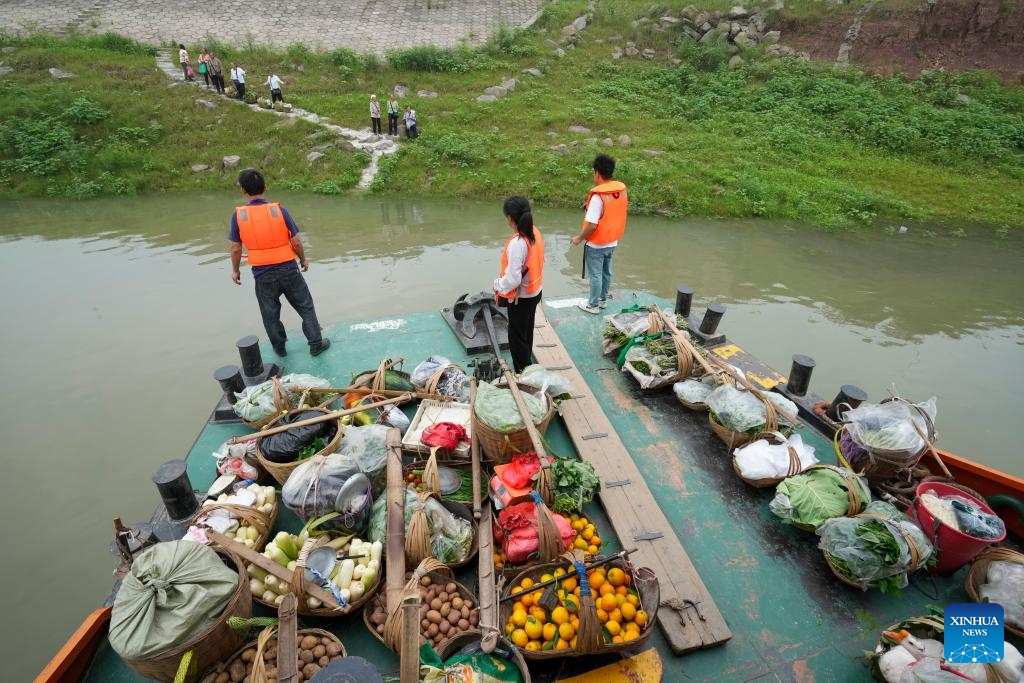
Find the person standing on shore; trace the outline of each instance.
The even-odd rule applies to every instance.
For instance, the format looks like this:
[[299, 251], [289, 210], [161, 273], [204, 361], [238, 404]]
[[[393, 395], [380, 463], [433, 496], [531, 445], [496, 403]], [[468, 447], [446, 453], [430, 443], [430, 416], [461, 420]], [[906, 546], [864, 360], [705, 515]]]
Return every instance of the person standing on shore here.
[[209, 55], [208, 50], [203, 48], [199, 57], [199, 65], [198, 69], [200, 74], [203, 76], [206, 87], [210, 88], [209, 63]]
[[301, 272], [308, 271], [308, 263], [296, 224], [285, 208], [278, 203], [268, 203], [264, 198], [267, 182], [258, 170], [250, 168], [239, 172], [238, 186], [247, 199], [248, 205], [237, 207], [231, 217], [229, 235], [232, 281], [237, 285], [241, 284], [240, 263], [244, 244], [255, 283], [255, 291], [263, 323], [275, 353], [282, 357], [286, 355], [286, 331], [280, 319], [281, 303], [282, 294], [302, 319], [302, 330], [308, 342], [310, 355], [317, 356], [330, 346], [330, 340], [323, 338], [311, 294]]
[[509, 349], [515, 372], [519, 373], [531, 364], [536, 310], [541, 300], [544, 263], [544, 242], [541, 234], [534, 224], [529, 200], [522, 196], [512, 196], [505, 201], [503, 209], [507, 224], [513, 231], [502, 251], [499, 277], [492, 283], [499, 305], [507, 306]]
[[244, 100], [245, 92], [245, 69], [232, 62], [230, 74], [230, 77], [235, 87], [238, 100]]
[[223, 76], [223, 67], [221, 62], [217, 56], [211, 52], [209, 56], [208, 64], [211, 78], [218, 94], [225, 94], [225, 86]]
[[628, 192], [625, 184], [613, 179], [615, 160], [608, 155], [600, 154], [594, 160], [592, 166], [595, 185], [589, 192], [585, 206], [586, 214], [580, 234], [571, 238], [572, 245], [577, 245], [585, 241], [584, 254], [584, 264], [589, 273], [589, 295], [586, 304], [581, 303], [577, 307], [591, 314], [597, 314], [607, 306], [611, 279], [611, 260], [616, 247], [625, 230], [628, 206]]
[[271, 93], [272, 103], [279, 101], [283, 102], [283, 97], [281, 88], [282, 82], [280, 78], [271, 70], [265, 83], [265, 85], [269, 86]]
[[179, 46], [179, 61], [182, 71], [184, 80], [188, 80], [188, 69], [190, 62], [188, 52], [184, 45], [180, 43]]
[[372, 131], [375, 135], [380, 135], [382, 131], [381, 126], [381, 115], [379, 102], [377, 101], [377, 97], [374, 93], [370, 98], [370, 112]]
[[397, 136], [398, 132], [398, 124], [399, 104], [395, 98], [393, 92], [389, 97], [387, 105], [388, 109], [388, 136]]
[[415, 139], [418, 135], [417, 127], [416, 112], [409, 105], [405, 109], [404, 119], [406, 130], [406, 136], [410, 139]]

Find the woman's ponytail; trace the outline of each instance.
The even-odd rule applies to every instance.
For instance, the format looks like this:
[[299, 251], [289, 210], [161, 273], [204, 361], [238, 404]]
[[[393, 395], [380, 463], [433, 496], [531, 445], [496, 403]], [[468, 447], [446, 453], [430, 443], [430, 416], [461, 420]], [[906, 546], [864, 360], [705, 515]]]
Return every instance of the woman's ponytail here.
[[504, 204], [504, 214], [512, 218], [516, 225], [517, 232], [532, 244], [535, 242], [534, 229], [534, 225], [531, 208], [528, 200], [522, 196], [512, 196], [507, 199]]

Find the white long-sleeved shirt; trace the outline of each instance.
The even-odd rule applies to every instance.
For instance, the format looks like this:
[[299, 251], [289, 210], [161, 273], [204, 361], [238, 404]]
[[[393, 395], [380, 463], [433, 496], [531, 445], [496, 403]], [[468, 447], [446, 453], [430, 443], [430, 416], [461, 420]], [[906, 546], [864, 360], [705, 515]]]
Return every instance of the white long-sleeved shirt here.
[[270, 86], [270, 90], [277, 90], [281, 89], [282, 82], [281, 79], [274, 74], [274, 75], [269, 76], [265, 84]]
[[240, 67], [235, 67], [230, 70], [230, 80], [243, 84], [245, 83], [245, 71]]
[[497, 292], [509, 292], [517, 288], [520, 298], [535, 296], [540, 293], [527, 294], [531, 283], [530, 273], [523, 274], [522, 271], [527, 258], [529, 245], [526, 239], [517, 234], [508, 244], [506, 251], [508, 258], [508, 266], [504, 276], [494, 279], [493, 290]]

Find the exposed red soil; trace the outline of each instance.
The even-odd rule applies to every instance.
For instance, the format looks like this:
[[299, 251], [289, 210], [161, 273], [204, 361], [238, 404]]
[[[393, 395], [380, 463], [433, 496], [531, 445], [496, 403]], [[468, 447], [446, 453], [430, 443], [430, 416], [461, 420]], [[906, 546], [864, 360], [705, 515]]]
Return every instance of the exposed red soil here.
[[[905, 73], [914, 77], [923, 69], [941, 68], [953, 72], [980, 69], [988, 70], [1007, 83], [1024, 84], [1024, 3], [1016, 0], [933, 0], [896, 7], [882, 0], [864, 15], [861, 31], [850, 54], [852, 64], [883, 74]], [[806, 51], [816, 60], [834, 61], [856, 14], [855, 9], [839, 8], [820, 19], [803, 21], [779, 16], [771, 27], [782, 31], [782, 42], [798, 50]]]

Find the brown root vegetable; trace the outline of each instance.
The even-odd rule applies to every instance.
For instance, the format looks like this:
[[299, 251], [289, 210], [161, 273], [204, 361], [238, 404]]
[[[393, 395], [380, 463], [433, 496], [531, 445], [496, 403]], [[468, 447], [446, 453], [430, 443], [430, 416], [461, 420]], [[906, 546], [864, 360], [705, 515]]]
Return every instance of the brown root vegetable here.
[[423, 586], [430, 586], [432, 582], [431, 577], [429, 576], [423, 576], [420, 580], [420, 584]]
[[425, 617], [426, 612], [431, 608], [430, 605], [425, 602], [420, 605], [419, 611], [421, 618]]
[[322, 644], [318, 644], [312, 648], [312, 652], [315, 659], [318, 659], [326, 654], [326, 648]]
[[455, 594], [458, 590], [458, 585], [454, 582], [450, 582], [445, 586], [445, 590], [450, 594]]
[[478, 612], [472, 611], [469, 616], [469, 621], [471, 626], [475, 626], [478, 624], [479, 616]]
[[248, 650], [243, 651], [240, 658], [243, 662], [250, 662], [254, 659], [255, 655], [255, 650], [251, 649], [246, 649]]
[[302, 650], [312, 650], [315, 646], [319, 644], [319, 638], [315, 636], [309, 635], [305, 635], [301, 640], [298, 647]]
[[312, 652], [309, 650], [304, 649], [299, 651], [298, 656], [300, 660], [304, 663], [311, 663], [314, 659]]
[[326, 653], [329, 657], [333, 657], [341, 655], [342, 648], [340, 644], [332, 641], [325, 644], [326, 649]]
[[466, 619], [460, 619], [457, 625], [460, 631], [465, 631], [469, 629], [470, 625], [469, 621]]
[[456, 595], [451, 601], [451, 607], [457, 610], [461, 610], [464, 604], [464, 600], [460, 596]]
[[440, 613], [435, 610], [430, 610], [427, 614], [427, 618], [431, 623], [436, 624], [440, 623], [442, 620]]
[[446, 620], [439, 623], [438, 625], [439, 631], [443, 634], [447, 634], [451, 628], [451, 623]]
[[227, 671], [217, 674], [215, 680], [214, 678], [214, 683], [230, 683], [230, 677]]
[[244, 663], [241, 660], [237, 659], [229, 666], [229, 676], [232, 683], [241, 683], [244, 679], [246, 675], [246, 668]]
[[318, 665], [314, 663], [310, 663], [303, 667], [302, 673], [308, 681], [313, 678], [320, 669]]
[[447, 618], [450, 624], [454, 625], [458, 623], [458, 622], [461, 617], [461, 613], [456, 611], [451, 611]]
[[442, 617], [447, 618], [452, 611], [450, 603], [444, 603], [440, 608], [440, 613]]
[[375, 627], [376, 631], [379, 635], [383, 635], [384, 631], [384, 624], [380, 624]]
[[429, 627], [429, 626], [431, 622], [425, 618], [420, 621], [421, 630], [424, 630]]
[[330, 662], [330, 658], [325, 655], [318, 660], [317, 664], [322, 668], [327, 666]]
[[435, 598], [431, 601], [429, 606], [431, 610], [439, 611], [444, 603], [439, 598]]
[[439, 628], [437, 624], [430, 624], [428, 628], [427, 628], [425, 632], [428, 637], [432, 638], [436, 636], [439, 632]]
[[[380, 625], [386, 623], [386, 614], [383, 612], [378, 612], [376, 611], [371, 614], [370, 619], [371, 624], [376, 625]], [[425, 618], [425, 612], [424, 615]]]
[[443, 603], [444, 603], [449, 601], [449, 593], [447, 592], [440, 592], [438, 596], [438, 599]]

